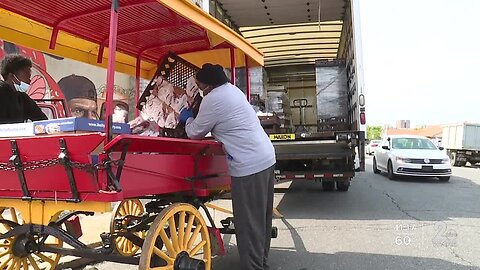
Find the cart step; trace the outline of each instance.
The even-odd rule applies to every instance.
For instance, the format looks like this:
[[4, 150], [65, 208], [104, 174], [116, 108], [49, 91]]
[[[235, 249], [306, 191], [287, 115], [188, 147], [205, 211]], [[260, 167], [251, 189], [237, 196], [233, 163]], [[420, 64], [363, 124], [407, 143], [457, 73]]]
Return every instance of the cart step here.
[[[229, 217], [225, 219], [220, 221], [223, 227], [224, 228], [220, 228], [219, 230], [221, 234], [235, 234], [235, 230], [234, 226], [233, 219], [232, 217]], [[271, 237], [273, 238], [277, 238], [278, 236], [278, 228], [276, 227], [272, 227]]]
[[[220, 228], [219, 230], [221, 234], [235, 234], [235, 229], [225, 228]], [[271, 238], [277, 238], [278, 236], [278, 228], [276, 227], [272, 227], [271, 236]]]

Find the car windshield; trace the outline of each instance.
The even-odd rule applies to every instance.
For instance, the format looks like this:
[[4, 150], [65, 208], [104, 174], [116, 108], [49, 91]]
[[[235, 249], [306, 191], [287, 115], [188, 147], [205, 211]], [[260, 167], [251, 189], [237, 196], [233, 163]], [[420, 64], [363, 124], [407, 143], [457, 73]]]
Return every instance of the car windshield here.
[[429, 149], [434, 150], [432, 149], [437, 149], [436, 147], [430, 140], [422, 138], [394, 138], [392, 144], [392, 148], [395, 149]]

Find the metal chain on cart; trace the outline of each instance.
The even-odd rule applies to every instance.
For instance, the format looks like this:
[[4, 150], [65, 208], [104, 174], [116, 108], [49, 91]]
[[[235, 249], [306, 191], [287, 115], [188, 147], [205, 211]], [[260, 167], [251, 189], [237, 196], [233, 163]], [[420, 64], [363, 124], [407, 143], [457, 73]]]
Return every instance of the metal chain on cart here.
[[23, 170], [32, 170], [44, 168], [48, 167], [53, 166], [59, 163], [58, 159], [47, 159], [45, 160], [31, 161], [27, 161], [23, 162]]
[[[23, 162], [22, 167], [24, 171], [28, 170], [32, 170], [45, 168], [60, 164], [59, 159], [44, 159], [46, 160], [30, 161]], [[92, 164], [69, 161], [69, 165], [73, 168], [80, 169], [78, 170], [92, 171], [105, 168], [105, 164], [95, 164], [97, 165]], [[5, 171], [15, 171], [17, 170], [13, 162], [0, 162], [0, 170]], [[119, 161], [107, 161], [110, 163], [117, 165], [121, 162]]]
[[0, 162], [0, 170], [5, 171], [15, 171], [16, 169], [13, 164], [9, 163]]

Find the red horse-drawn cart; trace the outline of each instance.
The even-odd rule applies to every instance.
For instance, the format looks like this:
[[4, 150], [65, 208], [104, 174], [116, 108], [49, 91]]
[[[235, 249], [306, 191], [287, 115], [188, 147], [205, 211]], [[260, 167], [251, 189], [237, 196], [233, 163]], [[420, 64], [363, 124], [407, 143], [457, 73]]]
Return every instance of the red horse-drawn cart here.
[[[205, 203], [230, 189], [230, 179], [222, 146], [214, 140], [195, 141], [186, 139], [129, 135], [112, 136], [111, 128], [114, 70], [137, 75], [137, 100], [139, 99], [139, 77], [152, 77], [158, 64], [162, 63], [173, 74], [182, 72], [182, 67], [175, 68], [175, 59], [170, 58], [169, 53], [174, 52], [194, 66], [207, 62], [219, 63], [234, 70], [236, 66], [262, 65], [263, 59], [260, 53], [237, 34], [187, 0], [162, 0], [103, 0], [91, 1], [5, 0], [0, 3], [0, 38], [40, 50], [94, 64], [103, 65], [104, 49], [108, 46], [107, 83], [107, 117], [105, 132], [0, 138], [0, 269], [55, 269], [61, 256], [66, 255], [139, 265], [139, 269], [211, 269], [211, 257], [224, 251], [219, 233], [234, 231], [217, 229]], [[78, 216], [110, 211], [112, 202], [120, 202], [114, 210], [110, 232], [100, 235], [103, 245], [99, 248], [91, 248], [78, 240], [78, 229], [73, 221]]]

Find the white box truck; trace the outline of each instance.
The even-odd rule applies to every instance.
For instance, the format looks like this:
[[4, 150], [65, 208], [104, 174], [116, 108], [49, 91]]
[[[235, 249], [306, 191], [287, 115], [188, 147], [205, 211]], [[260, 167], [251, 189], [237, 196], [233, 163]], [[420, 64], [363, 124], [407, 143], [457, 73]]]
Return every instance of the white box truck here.
[[480, 162], [480, 124], [468, 123], [460, 123], [458, 124], [445, 125], [443, 129], [442, 146], [445, 148], [453, 166], [465, 166], [468, 161], [472, 165]]

